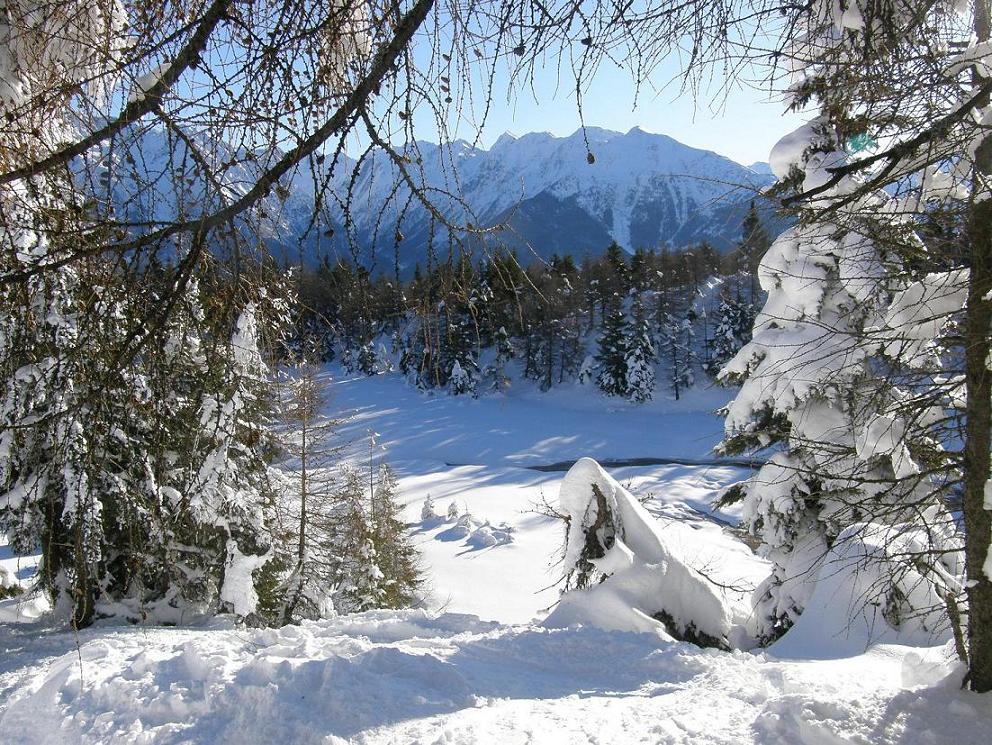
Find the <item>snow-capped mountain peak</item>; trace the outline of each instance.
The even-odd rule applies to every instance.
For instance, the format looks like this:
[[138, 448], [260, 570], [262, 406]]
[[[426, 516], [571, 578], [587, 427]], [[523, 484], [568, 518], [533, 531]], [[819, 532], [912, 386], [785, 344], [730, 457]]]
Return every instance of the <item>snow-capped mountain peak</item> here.
[[[536, 256], [600, 254], [614, 240], [625, 249], [669, 247], [676, 249], [706, 240], [719, 249], [729, 248], [739, 239], [743, 215], [751, 199], [772, 180], [765, 163], [746, 167], [715, 153], [690, 147], [672, 138], [635, 127], [624, 133], [588, 126], [562, 138], [547, 132], [501, 135], [488, 150], [461, 139], [445, 144], [417, 140], [402, 148], [408, 173], [450, 223], [480, 227], [505, 226], [483, 240], [468, 240], [472, 250], [490, 250], [497, 244]], [[402, 181], [395, 161], [384, 152], [374, 152], [363, 159], [356, 175], [352, 161], [338, 162], [331, 176], [319, 222], [312, 221], [316, 191], [322, 191], [328, 174], [304, 166], [284, 184], [281, 197], [265, 209], [273, 224], [263, 237], [277, 258], [315, 263], [325, 256], [351, 256], [355, 245], [373, 269], [393, 266], [397, 236], [402, 236], [398, 257], [407, 272], [430, 255], [445, 256], [451, 237]], [[162, 139], [162, 152], [173, 152], [172, 160], [181, 161], [181, 144], [164, 142], [165, 134], [150, 132], [142, 136], [142, 147], [156, 152], [155, 139]], [[348, 200], [351, 220], [345, 222], [340, 205]], [[240, 183], [251, 181], [250, 174], [232, 173]], [[167, 195], [159, 195], [158, 205], [168, 205]]]

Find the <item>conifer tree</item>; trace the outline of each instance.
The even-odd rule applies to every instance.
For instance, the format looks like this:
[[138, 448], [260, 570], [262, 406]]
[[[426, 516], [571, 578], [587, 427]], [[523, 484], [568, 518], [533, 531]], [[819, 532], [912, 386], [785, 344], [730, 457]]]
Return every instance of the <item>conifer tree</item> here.
[[662, 328], [662, 356], [667, 359], [669, 366], [669, 385], [674, 397], [677, 401], [684, 392], [694, 384], [694, 366], [695, 362], [694, 341], [694, 332], [689, 317], [681, 318], [669, 313], [665, 317]]
[[[891, 626], [918, 622], [931, 633], [938, 627], [945, 593], [956, 592], [958, 565], [955, 530], [940, 502], [940, 487], [924, 475], [912, 454], [935, 449], [923, 418], [903, 416], [901, 402], [908, 396], [889, 380], [888, 368], [868, 330], [882, 324], [901, 273], [899, 258], [877, 243], [865, 222], [837, 222], [811, 217], [778, 236], [761, 261], [759, 276], [768, 298], [755, 322], [752, 340], [725, 366], [721, 378], [742, 383], [741, 392], [727, 408], [725, 452], [739, 453], [776, 444], [782, 446], [741, 491], [744, 519], [761, 541], [760, 551], [773, 562], [773, 574], [756, 592], [757, 633], [764, 642], [777, 638], [793, 624], [805, 606], [825, 556], [838, 541], [887, 534], [891, 541], [915, 531], [916, 557], [910, 561], [896, 559], [875, 592], [885, 607], [905, 606], [911, 580], [914, 608], [881, 614]], [[818, 180], [827, 168], [846, 162], [847, 155], [835, 131], [817, 122], [782, 140], [771, 153], [779, 177], [794, 177], [797, 167], [805, 179]], [[841, 184], [833, 196], [842, 200], [858, 186], [854, 180]], [[810, 137], [810, 148], [795, 148], [797, 136]], [[930, 610], [922, 608], [921, 600], [930, 597]], [[872, 195], [873, 204], [885, 196]]]
[[742, 296], [723, 292], [720, 297], [716, 326], [714, 330], [711, 355], [706, 368], [711, 375], [717, 375], [723, 367], [751, 338], [751, 331], [754, 323], [755, 313], [753, 305]]
[[515, 351], [510, 338], [504, 326], [500, 326], [495, 335], [494, 343], [495, 349], [495, 355], [492, 364], [487, 368], [485, 376], [488, 380], [490, 389], [495, 392], [503, 391], [510, 383], [507, 370], [508, 363], [515, 357]]
[[598, 351], [596, 355], [597, 369], [597, 385], [607, 395], [624, 397], [628, 394], [627, 360], [628, 354], [625, 317], [622, 310], [617, 307], [606, 316], [606, 322], [599, 340]]
[[358, 370], [365, 375], [370, 376], [377, 374], [379, 371], [379, 357], [373, 341], [367, 341], [358, 348], [355, 364]]
[[625, 387], [629, 398], [638, 403], [652, 399], [655, 386], [655, 352], [648, 323], [639, 296], [635, 296], [632, 318], [628, 328], [628, 338], [625, 344], [627, 350]]
[[399, 519], [399, 505], [397, 500], [395, 476], [387, 465], [382, 465], [379, 470], [377, 487], [373, 495], [374, 510], [372, 514], [370, 540], [375, 552], [378, 567], [383, 576], [381, 587], [382, 591], [380, 608], [405, 608], [415, 604], [417, 590], [422, 581], [416, 551], [408, 534], [406, 525]]
[[370, 485], [355, 471], [348, 471], [342, 491], [337, 549], [340, 557], [338, 588], [336, 604], [342, 612], [357, 612], [379, 608], [404, 608], [413, 604], [421, 581], [416, 552], [406, 531], [406, 527], [398, 518], [394, 478], [388, 467], [382, 466], [376, 471]]
[[202, 433], [199, 439], [189, 491], [188, 508], [195, 522], [205, 530], [215, 532], [217, 545], [223, 542], [226, 555], [223, 575], [219, 583], [219, 599], [239, 616], [246, 617], [257, 612], [259, 599], [255, 590], [254, 572], [272, 557], [273, 541], [271, 530], [275, 497], [270, 468], [264, 455], [273, 436], [269, 430], [267, 367], [261, 356], [256, 305], [249, 303], [239, 315], [226, 353], [227, 357], [215, 380], [202, 394], [199, 411]]
[[466, 314], [452, 320], [448, 328], [444, 367], [450, 390], [454, 395], [476, 395], [479, 377], [478, 352], [479, 343], [476, 324]]

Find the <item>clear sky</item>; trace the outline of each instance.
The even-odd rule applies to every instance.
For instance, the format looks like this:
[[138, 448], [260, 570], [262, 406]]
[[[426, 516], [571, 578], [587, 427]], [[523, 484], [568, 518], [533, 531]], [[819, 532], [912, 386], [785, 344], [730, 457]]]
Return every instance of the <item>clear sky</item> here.
[[[583, 100], [584, 121], [587, 125], [625, 132], [636, 125], [649, 132], [665, 134], [690, 146], [711, 150], [746, 165], [767, 159], [773, 144], [806, 120], [802, 115], [785, 114], [780, 98], [766, 88], [738, 85], [727, 91], [718, 77], [696, 96], [687, 91], [680, 91], [678, 81], [671, 82], [678, 68], [674, 60], [662, 64], [638, 95], [629, 73], [604, 62]], [[535, 131], [546, 131], [558, 136], [571, 135], [580, 125], [573, 83], [567, 79], [558, 84], [556, 71], [549, 65], [537, 73], [532, 90], [519, 91], [508, 100], [504, 81], [500, 79], [481, 137], [481, 145], [488, 148], [504, 132], [519, 135]], [[477, 126], [464, 115], [458, 124], [452, 116], [449, 133], [452, 138], [474, 140]], [[415, 116], [418, 139], [438, 140], [433, 116]]]

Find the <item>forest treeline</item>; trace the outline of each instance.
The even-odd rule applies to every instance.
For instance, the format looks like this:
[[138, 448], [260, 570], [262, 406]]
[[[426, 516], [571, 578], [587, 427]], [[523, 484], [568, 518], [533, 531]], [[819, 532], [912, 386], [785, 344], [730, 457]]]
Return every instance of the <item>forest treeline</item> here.
[[756, 266], [771, 241], [752, 202], [743, 224], [740, 241], [732, 251], [722, 254], [706, 243], [678, 251], [667, 248], [626, 252], [614, 241], [599, 258], [584, 257], [579, 264], [570, 256], [554, 256], [548, 261], [527, 261], [525, 256], [497, 249], [475, 261], [465, 254], [424, 270], [417, 265], [409, 281], [383, 275], [373, 277], [365, 267], [341, 260], [295, 271], [299, 309], [296, 340], [324, 361], [338, 360], [346, 369], [370, 375], [396, 367], [410, 382], [423, 389], [445, 389], [456, 395], [502, 390], [513, 380], [509, 362], [515, 359], [521, 375], [546, 390], [568, 381], [595, 382], [604, 393], [644, 402], [661, 389], [678, 399], [702, 371], [714, 376], [748, 339], [760, 301]]

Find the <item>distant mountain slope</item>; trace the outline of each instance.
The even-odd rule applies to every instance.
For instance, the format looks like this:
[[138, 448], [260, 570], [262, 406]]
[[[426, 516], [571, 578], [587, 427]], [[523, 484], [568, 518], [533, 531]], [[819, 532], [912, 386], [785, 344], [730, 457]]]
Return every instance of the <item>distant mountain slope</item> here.
[[[553, 253], [600, 253], [612, 239], [631, 252], [636, 248], [681, 247], [707, 240], [724, 250], [738, 240], [744, 209], [757, 192], [772, 181], [772, 176], [741, 165], [715, 153], [686, 146], [673, 139], [635, 128], [624, 134], [594, 127], [560, 139], [546, 133], [533, 133], [517, 138], [505, 133], [488, 151], [457, 140], [447, 148], [419, 141], [407, 151], [414, 179], [437, 190], [432, 195], [453, 219], [487, 227], [504, 222], [512, 229], [494, 238], [518, 249], [529, 248], [545, 258]], [[363, 166], [358, 179], [360, 199], [356, 204], [355, 236], [372, 250], [393, 253], [393, 231], [380, 231], [380, 241], [371, 238], [375, 222], [398, 224], [405, 237], [403, 263], [421, 260], [432, 220], [404, 187], [393, 193], [398, 174], [393, 162], [381, 157]], [[445, 231], [435, 232], [443, 240]]]
[[[666, 246], [676, 249], [707, 240], [719, 249], [729, 249], [740, 236], [742, 218], [750, 200], [773, 179], [764, 164], [745, 167], [713, 152], [691, 148], [669, 137], [635, 128], [624, 134], [594, 127], [563, 138], [536, 132], [518, 138], [505, 133], [488, 151], [458, 140], [446, 146], [417, 141], [404, 151], [407, 172], [452, 224], [485, 227], [504, 225], [508, 228], [467, 242], [478, 251], [501, 244], [533, 256], [600, 254], [613, 239], [628, 250]], [[330, 173], [313, 164], [284, 180], [279, 189], [264, 200], [262, 239], [278, 260], [316, 264], [323, 257], [358, 255], [378, 269], [391, 268], [397, 255], [396, 237], [401, 236], [398, 257], [402, 272], [409, 272], [432, 251], [444, 257], [450, 245], [448, 229], [438, 224], [401, 178], [396, 164], [384, 152], [375, 152], [358, 166], [346, 159]], [[182, 142], [171, 141], [163, 131], [153, 129], [140, 136], [140, 156], [128, 161], [137, 176], [115, 186], [119, 203], [142, 174], [155, 185], [152, 192], [130, 199], [129, 211], [164, 220], [175, 209], [190, 215], [193, 202], [219, 201], [191, 166]], [[279, 154], [245, 159], [215, 149], [217, 161], [236, 160], [242, 164], [225, 172], [225, 191], [231, 196], [242, 193], [257, 172]], [[320, 221], [312, 221], [316, 185], [326, 183], [333, 198], [325, 198]], [[181, 164], [182, 178], [170, 178], [164, 172]], [[182, 198], [169, 193], [178, 182], [188, 190]], [[345, 221], [341, 204], [348, 198], [351, 210], [350, 221]]]

